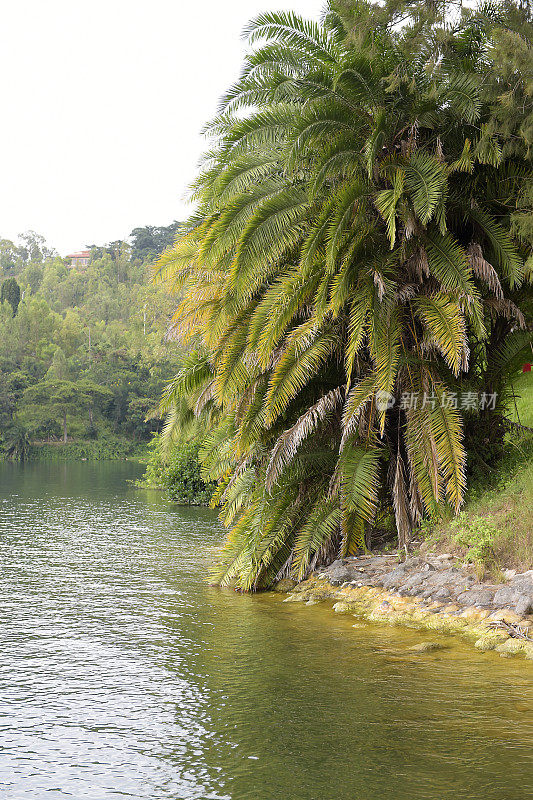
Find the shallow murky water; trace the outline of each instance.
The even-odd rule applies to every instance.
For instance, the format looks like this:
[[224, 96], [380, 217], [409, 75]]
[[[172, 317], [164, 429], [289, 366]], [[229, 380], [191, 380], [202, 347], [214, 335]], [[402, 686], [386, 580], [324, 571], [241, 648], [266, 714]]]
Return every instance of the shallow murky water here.
[[141, 472], [136, 464], [0, 465], [1, 578], [0, 583], [0, 797], [12, 800], [107, 799], [178, 800], [516, 800], [533, 799], [533, 665], [480, 653], [449, 639], [447, 649], [420, 656], [406, 650], [423, 639], [418, 633], [373, 627], [352, 628], [353, 618], [334, 615], [328, 607], [285, 604], [275, 595], [244, 597], [208, 587], [202, 580], [211, 548], [221, 538], [215, 515], [209, 510], [176, 508], [153, 494], [132, 489], [126, 481]]

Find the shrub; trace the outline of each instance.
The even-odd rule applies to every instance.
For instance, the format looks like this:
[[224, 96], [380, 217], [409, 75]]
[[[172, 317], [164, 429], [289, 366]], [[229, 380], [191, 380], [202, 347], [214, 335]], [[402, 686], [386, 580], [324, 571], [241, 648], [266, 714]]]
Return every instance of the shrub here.
[[495, 548], [502, 535], [493, 517], [489, 515], [485, 516], [475, 516], [468, 518], [463, 514], [450, 523], [450, 529], [453, 541], [460, 547], [466, 550], [464, 557], [464, 561], [484, 568], [495, 559]]
[[159, 437], [155, 436], [151, 446], [152, 453], [148, 462], [145, 474], [141, 481], [137, 481], [136, 485], [142, 488], [149, 488], [162, 489], [171, 500], [184, 505], [208, 505], [214, 491], [215, 484], [211, 482], [206, 483], [201, 476], [201, 467], [198, 459], [199, 443], [188, 443], [178, 446], [173, 449], [169, 458], [165, 463], [162, 459], [159, 448]]

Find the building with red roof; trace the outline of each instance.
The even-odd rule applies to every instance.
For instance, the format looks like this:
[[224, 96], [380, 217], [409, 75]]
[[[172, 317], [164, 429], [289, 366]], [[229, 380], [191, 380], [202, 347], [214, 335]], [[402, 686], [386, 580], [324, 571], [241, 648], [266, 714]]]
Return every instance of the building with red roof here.
[[78, 252], [67, 255], [66, 258], [70, 259], [70, 268], [81, 268], [86, 267], [89, 263], [91, 254], [89, 250], [84, 250]]

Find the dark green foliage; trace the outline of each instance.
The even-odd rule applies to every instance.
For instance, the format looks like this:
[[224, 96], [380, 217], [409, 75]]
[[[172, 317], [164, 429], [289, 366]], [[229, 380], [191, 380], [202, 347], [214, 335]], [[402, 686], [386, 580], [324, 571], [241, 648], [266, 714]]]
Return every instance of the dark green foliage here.
[[198, 457], [199, 445], [194, 443], [189, 443], [176, 448], [171, 455], [163, 476], [163, 485], [170, 499], [180, 504], [193, 505], [207, 505], [212, 497], [215, 485], [212, 481], [206, 484], [201, 475], [201, 469]]
[[104, 439], [69, 442], [65, 444], [34, 444], [28, 456], [30, 460], [47, 461], [77, 461], [84, 460], [91, 461], [120, 460], [143, 455], [145, 450], [137, 444], [115, 436], [108, 436]]
[[77, 411], [94, 410], [96, 405], [102, 405], [111, 399], [112, 394], [108, 389], [101, 387], [86, 380], [82, 380], [75, 382], [67, 380], [51, 378], [43, 381], [28, 388], [24, 394], [24, 400], [26, 404], [36, 406], [47, 414], [49, 418], [61, 417], [63, 424], [63, 442], [67, 442], [68, 433], [67, 426], [67, 415]]
[[8, 302], [11, 306], [13, 312], [13, 316], [15, 316], [17, 312], [21, 297], [20, 287], [15, 278], [11, 277], [3, 281], [0, 292], [0, 302]]
[[213, 494], [216, 484], [212, 482], [205, 482], [202, 477], [198, 455], [199, 451], [198, 443], [186, 443], [173, 448], [168, 459], [164, 460], [161, 455], [159, 437], [155, 437], [151, 446], [152, 453], [143, 479], [136, 484], [140, 487], [162, 489], [171, 500], [184, 505], [208, 505]]
[[4, 444], [4, 451], [7, 457], [11, 460], [22, 462], [26, 461], [30, 455], [32, 447], [31, 444], [30, 432], [24, 427], [20, 425], [12, 425], [6, 432]]
[[166, 227], [147, 226], [136, 228], [131, 232], [130, 236], [132, 240], [132, 256], [143, 261], [152, 260], [173, 244], [179, 226], [179, 222], [175, 222]]
[[40, 440], [46, 439], [49, 442], [59, 440], [61, 435], [61, 425], [53, 418], [44, 418], [33, 431], [35, 439]]

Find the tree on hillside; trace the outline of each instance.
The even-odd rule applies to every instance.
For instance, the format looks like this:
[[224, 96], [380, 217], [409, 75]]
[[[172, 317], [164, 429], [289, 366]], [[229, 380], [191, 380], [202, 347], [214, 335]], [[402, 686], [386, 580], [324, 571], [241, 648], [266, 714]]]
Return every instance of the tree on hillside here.
[[10, 363], [4, 364], [0, 362], [0, 429], [10, 428], [13, 423], [14, 413], [18, 402], [28, 384], [28, 379], [26, 375], [15, 368]]
[[131, 232], [130, 237], [132, 241], [132, 257], [139, 259], [143, 262], [155, 258], [165, 250], [173, 245], [175, 237], [179, 227], [179, 223], [175, 222], [166, 227], [145, 226], [136, 228]]
[[18, 402], [22, 396], [29, 383], [29, 377], [23, 371], [19, 370], [11, 363], [4, 363], [0, 362], [0, 420], [4, 419], [4, 424], [7, 428], [13, 420], [13, 416]]
[[186, 396], [189, 413], [207, 414], [211, 427], [202, 452], [206, 478], [218, 480], [223, 521], [231, 528], [215, 578], [222, 584], [232, 581], [245, 590], [268, 585], [278, 576], [304, 577], [316, 564], [363, 549], [392, 515], [401, 547], [407, 548], [410, 532], [424, 517], [440, 517], [446, 504], [456, 513], [464, 501], [466, 474], [461, 395], [478, 396], [492, 422], [483, 430], [490, 443], [500, 437], [506, 397], [502, 391], [490, 408], [486, 396], [504, 388], [502, 376], [530, 344], [516, 299], [529, 276], [531, 245], [513, 234], [517, 198], [532, 175], [530, 105], [504, 123], [495, 113], [503, 92], [511, 93], [529, 82], [517, 67], [503, 82], [491, 57], [498, 36], [512, 24], [504, 10], [466, 11], [451, 25], [446, 3], [358, 3], [354, 17], [341, 2], [329, 8], [321, 25], [288, 13], [264, 13], [247, 27], [252, 49], [240, 79], [228, 92], [209, 131], [215, 140], [195, 187], [200, 209], [182, 228], [175, 247], [160, 259], [161, 273], [183, 297], [174, 319], [175, 334], [202, 342], [166, 392], [163, 405], [179, 425], [178, 407]]
[[82, 401], [82, 407], [88, 409], [89, 421], [89, 426], [92, 428], [94, 424], [94, 410], [102, 411], [108, 407], [112, 401], [113, 397], [112, 391], [108, 388], [95, 383], [86, 378], [78, 380], [76, 385], [80, 394], [80, 398]]
[[65, 380], [52, 379], [54, 380], [46, 380], [29, 387], [24, 394], [24, 403], [38, 405], [41, 412], [46, 419], [60, 417], [62, 422], [63, 430], [63, 440], [65, 444], [68, 439], [67, 417], [68, 413], [76, 410], [78, 406], [79, 395], [75, 383]]
[[20, 255], [16, 246], [11, 240], [5, 239], [0, 239], [0, 269], [3, 274], [7, 274], [15, 272], [17, 269], [17, 263], [20, 259]]
[[67, 417], [69, 413], [77, 413], [88, 409], [90, 422], [92, 426], [94, 408], [110, 399], [111, 393], [104, 387], [99, 386], [87, 380], [73, 381], [58, 379], [46, 379], [26, 389], [24, 396], [24, 404], [31, 404], [39, 407], [43, 419], [60, 418], [62, 423], [64, 444], [68, 439]]
[[17, 237], [21, 242], [18, 251], [25, 263], [34, 262], [41, 262], [48, 258], [52, 257], [57, 254], [55, 250], [47, 245], [45, 237], [38, 233], [32, 230], [28, 230]]
[[59, 347], [57, 347], [54, 352], [51, 364], [46, 374], [46, 380], [67, 380], [69, 376], [68, 364], [63, 350]]
[[11, 277], [3, 281], [0, 292], [0, 302], [8, 302], [11, 306], [13, 312], [13, 316], [16, 316], [21, 297], [20, 287], [15, 278]]
[[20, 280], [24, 283], [28, 285], [34, 295], [40, 287], [43, 277], [43, 269], [41, 264], [33, 262], [30, 262], [20, 274]]

